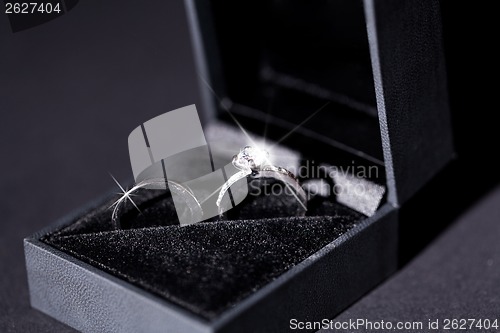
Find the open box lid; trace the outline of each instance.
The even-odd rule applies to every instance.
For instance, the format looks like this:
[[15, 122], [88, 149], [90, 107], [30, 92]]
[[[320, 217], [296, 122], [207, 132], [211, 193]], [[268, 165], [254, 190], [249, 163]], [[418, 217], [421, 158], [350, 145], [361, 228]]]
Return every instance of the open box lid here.
[[[438, 2], [328, 0], [319, 2], [291, 1], [256, 1], [243, 3], [218, 0], [186, 0], [204, 105], [201, 109], [205, 119], [219, 117], [229, 106], [236, 115], [269, 121], [294, 131], [306, 133], [373, 163], [384, 165], [388, 192], [387, 201], [396, 206], [401, 205], [432, 178], [453, 156], [452, 134], [449, 114], [439, 6]], [[271, 114], [269, 105], [274, 106]]]

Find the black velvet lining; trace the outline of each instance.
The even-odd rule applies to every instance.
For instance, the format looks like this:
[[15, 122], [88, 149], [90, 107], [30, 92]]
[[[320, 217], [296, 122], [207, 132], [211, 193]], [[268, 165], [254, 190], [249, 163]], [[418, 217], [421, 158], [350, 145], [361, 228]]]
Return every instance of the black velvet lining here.
[[205, 222], [183, 227], [179, 227], [170, 196], [165, 194], [150, 198], [140, 206], [142, 215], [129, 207], [123, 212], [121, 230], [115, 230], [110, 220], [111, 212], [107, 203], [76, 220], [73, 224], [44, 237], [43, 241], [86, 262], [181, 306], [206, 319], [212, 319], [276, 278], [350, 229], [365, 216], [333, 202], [321, 200], [311, 205], [308, 217], [285, 217], [261, 218], [270, 207], [278, 207], [283, 215], [291, 209], [278, 197], [257, 198], [242, 207], [240, 220]]

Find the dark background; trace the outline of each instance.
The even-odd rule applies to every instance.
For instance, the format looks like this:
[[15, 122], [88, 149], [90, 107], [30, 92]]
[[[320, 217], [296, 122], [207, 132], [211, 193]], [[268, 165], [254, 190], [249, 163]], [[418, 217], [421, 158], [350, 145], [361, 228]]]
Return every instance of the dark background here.
[[[0, 176], [0, 332], [69, 332], [73, 330], [30, 308], [22, 245], [22, 239], [89, 201], [115, 187], [108, 172], [124, 182], [131, 178], [126, 137], [136, 125], [168, 110], [199, 102], [197, 84], [183, 1], [152, 1], [84, 0], [69, 12], [53, 21], [12, 34], [6, 14], [0, 12]], [[488, 8], [477, 8], [448, 0], [441, 2], [444, 22], [445, 49], [448, 68], [450, 98], [460, 165], [453, 170], [453, 180], [459, 190], [444, 192], [440, 200], [431, 207], [419, 207], [421, 220], [412, 219], [411, 231], [415, 235], [404, 244], [408, 249], [402, 270], [337, 318], [365, 318], [376, 320], [423, 320], [441, 318], [500, 318], [500, 188], [494, 189], [498, 180], [499, 166], [491, 162], [491, 156], [499, 152], [498, 126], [494, 119], [495, 92], [483, 80], [493, 74], [493, 54], [486, 34], [494, 22], [485, 18]], [[422, 244], [430, 244], [414, 258]]]

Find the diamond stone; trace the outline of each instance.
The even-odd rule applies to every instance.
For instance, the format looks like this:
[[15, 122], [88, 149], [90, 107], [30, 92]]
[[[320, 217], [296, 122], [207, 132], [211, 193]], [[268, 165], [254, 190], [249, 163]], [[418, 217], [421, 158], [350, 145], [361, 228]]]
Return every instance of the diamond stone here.
[[238, 168], [242, 170], [248, 170], [257, 171], [267, 164], [269, 154], [267, 151], [251, 146], [247, 146], [240, 150], [240, 152], [234, 156], [233, 161], [233, 165]]

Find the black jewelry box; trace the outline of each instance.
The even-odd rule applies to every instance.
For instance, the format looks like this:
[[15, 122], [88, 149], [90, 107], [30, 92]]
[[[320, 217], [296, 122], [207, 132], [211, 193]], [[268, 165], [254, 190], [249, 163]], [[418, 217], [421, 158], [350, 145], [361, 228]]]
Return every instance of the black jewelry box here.
[[25, 253], [32, 306], [81, 331], [132, 332], [277, 332], [289, 330], [290, 319], [317, 321], [334, 316], [396, 270], [398, 245], [398, 209], [434, 176], [453, 156], [438, 2], [388, 1], [261, 2], [237, 5], [231, 2], [186, 0], [204, 103], [202, 110], [204, 122], [229, 131], [236, 127], [232, 115], [249, 132], [260, 133], [301, 154], [305, 160], [338, 166], [376, 166], [380, 173], [367, 179], [371, 183], [385, 186], [387, 194], [377, 211], [369, 217], [337, 202], [329, 202], [312, 209], [307, 217], [285, 217], [287, 206], [273, 216], [268, 208], [275, 206], [273, 202], [258, 201], [245, 211], [242, 207], [239, 220], [203, 223], [185, 227], [177, 227], [171, 201], [164, 197], [149, 204], [140, 216], [128, 211], [124, 230], [113, 230], [108, 209], [110, 198], [106, 197], [25, 240]]

